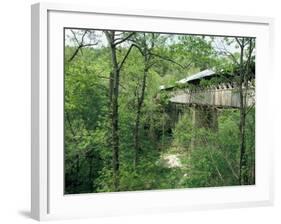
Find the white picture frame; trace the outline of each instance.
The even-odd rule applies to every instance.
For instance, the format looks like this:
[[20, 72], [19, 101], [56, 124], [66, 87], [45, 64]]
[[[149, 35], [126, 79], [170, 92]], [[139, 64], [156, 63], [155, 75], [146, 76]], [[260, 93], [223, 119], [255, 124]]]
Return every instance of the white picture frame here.
[[[269, 205], [273, 204], [273, 160], [272, 143], [270, 133], [270, 108], [266, 106], [269, 102], [266, 94], [270, 87], [271, 66], [273, 43], [273, 19], [257, 17], [205, 14], [200, 13], [139, 10], [113, 9], [98, 9], [94, 7], [44, 3], [38, 3], [31, 6], [32, 48], [32, 118], [31, 179], [31, 214], [34, 219], [41, 220], [107, 216], [161, 212], [183, 211], [197, 209], [258, 206]], [[94, 28], [124, 30], [155, 31], [220, 35], [253, 36], [257, 37], [256, 82], [256, 176], [256, 184], [252, 186], [245, 186], [171, 190], [110, 193], [67, 195], [63, 195], [63, 131], [62, 127], [63, 113], [63, 38], [62, 33], [64, 27]]]

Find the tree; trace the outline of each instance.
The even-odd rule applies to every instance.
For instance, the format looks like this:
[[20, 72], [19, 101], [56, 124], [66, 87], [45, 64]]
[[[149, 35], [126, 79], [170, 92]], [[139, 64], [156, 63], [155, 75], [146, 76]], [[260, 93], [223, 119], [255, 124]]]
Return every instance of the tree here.
[[119, 95], [120, 75], [122, 67], [130, 53], [131, 50], [134, 45], [131, 45], [128, 49], [125, 55], [119, 62], [117, 56], [117, 46], [121, 44], [130, 38], [135, 33], [129, 33], [126, 37], [122, 37], [122, 34], [117, 36], [115, 31], [104, 31], [107, 39], [111, 54], [112, 71], [111, 71], [109, 79], [109, 92], [110, 104], [111, 112], [110, 110], [111, 124], [111, 135], [112, 157], [113, 179], [113, 184], [114, 190], [118, 191], [119, 181], [119, 126], [118, 101]]
[[135, 45], [141, 54], [143, 58], [143, 74], [141, 83], [138, 87], [137, 85], [136, 96], [136, 115], [134, 131], [134, 160], [133, 162], [135, 170], [139, 159], [140, 145], [140, 124], [141, 112], [144, 101], [146, 86], [147, 78], [149, 71], [149, 70], [153, 64], [152, 61], [152, 53], [155, 43], [155, 41], [158, 35], [156, 35], [153, 33], [150, 34], [142, 33], [138, 35], [135, 35], [134, 40]]
[[[240, 116], [239, 123], [239, 172], [239, 184], [249, 184], [249, 172], [247, 172], [248, 166], [248, 160], [246, 150], [246, 117], [250, 110], [254, 108], [254, 105], [247, 105], [248, 92], [249, 88], [249, 81], [255, 76], [253, 67], [255, 58], [254, 55], [255, 43], [255, 39], [250, 37], [237, 37], [233, 38], [224, 38], [222, 42], [217, 48], [222, 55], [227, 55], [229, 59], [227, 69], [230, 70], [233, 74], [230, 81], [237, 83], [238, 88], [240, 104], [239, 111]], [[236, 52], [231, 52], [230, 49], [236, 47]], [[229, 77], [221, 77], [228, 82], [229, 82]]]
[[246, 130], [246, 119], [248, 104], [247, 106], [247, 101], [248, 83], [251, 76], [251, 65], [253, 60], [252, 55], [254, 48], [254, 42], [253, 38], [247, 38], [244, 37], [240, 38], [234, 38], [238, 44], [240, 48], [240, 57], [238, 65], [239, 73], [239, 79], [238, 86], [239, 84], [240, 102], [240, 109], [239, 107], [240, 115], [239, 131], [240, 133], [240, 150], [239, 183], [242, 184], [248, 184], [248, 174], [246, 170], [247, 165], [246, 146], [245, 140]]
[[[74, 47], [65, 47], [65, 103], [64, 107], [65, 147], [65, 172], [66, 192], [71, 193], [96, 191], [96, 186], [92, 185], [105, 163], [101, 158], [103, 158], [104, 144], [103, 145], [104, 123], [102, 121], [107, 110], [106, 86], [104, 80], [99, 78], [99, 66], [105, 68], [109, 66], [103, 62], [104, 53], [99, 51], [93, 51], [92, 48], [83, 47], [83, 54], [76, 54], [75, 58], [71, 61], [66, 60], [72, 55], [76, 48]], [[98, 54], [100, 58], [94, 61], [97, 63], [93, 63], [93, 58], [97, 58]]]

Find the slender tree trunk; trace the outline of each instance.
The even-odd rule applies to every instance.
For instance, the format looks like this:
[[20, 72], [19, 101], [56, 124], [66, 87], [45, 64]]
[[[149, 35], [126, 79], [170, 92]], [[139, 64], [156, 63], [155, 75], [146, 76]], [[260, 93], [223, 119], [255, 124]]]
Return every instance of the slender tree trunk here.
[[247, 164], [245, 149], [245, 124], [246, 118], [245, 120], [246, 114], [246, 105], [244, 93], [243, 84], [245, 80], [245, 72], [243, 59], [244, 57], [244, 38], [242, 41], [240, 59], [240, 75], [239, 84], [240, 104], [240, 109], [239, 107], [240, 114], [239, 131], [240, 147], [239, 145], [240, 156], [239, 175], [239, 184], [241, 185], [245, 184], [245, 169]]
[[134, 158], [134, 168], [136, 168], [139, 159], [140, 143], [140, 126], [141, 110], [143, 105], [145, 92], [146, 88], [146, 84], [148, 72], [148, 68], [146, 67], [145, 66], [144, 70], [142, 83], [141, 92], [140, 96], [137, 101], [137, 110], [135, 123], [134, 140], [134, 147], [135, 151]]
[[89, 179], [88, 177], [90, 184], [89, 182], [90, 187], [89, 185], [90, 189], [90, 192], [93, 192], [93, 180], [92, 182], [93, 178], [93, 157], [91, 156], [88, 161], [89, 161]]
[[249, 184], [249, 176], [247, 170], [248, 164], [248, 160], [246, 150], [246, 135], [245, 130], [246, 124], [247, 106], [248, 83], [250, 72], [250, 66], [251, 58], [253, 50], [253, 44], [252, 39], [248, 39], [248, 45], [249, 43], [248, 50], [247, 61], [244, 63], [243, 61], [245, 45], [246, 40], [247, 39], [243, 38], [241, 43], [240, 44], [241, 49], [240, 60], [240, 80], [239, 84], [240, 100], [240, 122], [239, 126], [240, 138], [240, 158], [239, 183], [242, 185]]
[[119, 87], [120, 71], [117, 59], [116, 50], [116, 46], [114, 42], [115, 35], [114, 31], [106, 31], [105, 34], [106, 35], [111, 53], [112, 71], [110, 74], [109, 85], [110, 116], [111, 128], [110, 145], [112, 149], [112, 161], [113, 183], [113, 187], [114, 191], [118, 191], [119, 185], [119, 130], [118, 118], [119, 120], [118, 107]]
[[109, 81], [109, 104], [110, 106], [112, 102], [113, 88], [113, 84], [114, 76], [112, 71], [110, 72]]
[[80, 174], [79, 176], [80, 172], [80, 160], [79, 155], [76, 155], [76, 179], [75, 190], [78, 190], [80, 183]]
[[111, 52], [112, 70], [110, 74], [109, 87], [110, 111], [111, 129], [111, 135], [110, 144], [112, 148], [112, 157], [113, 179], [113, 187], [114, 191], [119, 191], [119, 122], [118, 101], [119, 95], [120, 75], [120, 71], [128, 56], [131, 50], [134, 45], [130, 46], [127, 52], [119, 64], [117, 58], [117, 50], [116, 46], [122, 43], [130, 38], [134, 33], [129, 34], [128, 36], [123, 38], [122, 40], [116, 41], [115, 36], [115, 31], [104, 31], [107, 38]]
[[112, 86], [113, 88], [112, 92], [111, 107], [112, 112], [111, 110], [112, 118], [111, 116], [112, 130], [112, 152], [113, 158], [112, 156], [113, 174], [113, 180], [114, 190], [116, 191], [118, 190], [119, 182], [119, 130], [119, 121], [118, 104], [119, 90], [120, 72], [118, 66], [116, 54], [116, 50], [115, 45], [111, 45], [112, 61], [114, 70], [113, 73], [113, 82]]
[[[240, 140], [240, 160], [239, 183], [243, 185], [244, 184], [246, 184], [245, 170], [247, 163], [246, 155], [245, 150], [245, 108], [241, 107], [240, 110], [240, 122], [239, 126]], [[240, 99], [241, 101], [241, 98]]]

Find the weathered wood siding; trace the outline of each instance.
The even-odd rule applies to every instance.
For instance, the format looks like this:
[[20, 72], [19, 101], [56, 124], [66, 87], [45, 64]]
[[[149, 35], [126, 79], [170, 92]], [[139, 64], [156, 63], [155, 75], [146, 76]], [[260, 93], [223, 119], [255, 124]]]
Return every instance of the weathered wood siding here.
[[[239, 91], [237, 86], [229, 85], [220, 85], [215, 87], [210, 88], [199, 88], [195, 90], [191, 91], [188, 89], [178, 90], [173, 92], [169, 101], [173, 103], [186, 104], [193, 104], [210, 106], [223, 107], [227, 107], [240, 108], [240, 96]], [[246, 100], [247, 106], [252, 106], [255, 102], [255, 88], [250, 82], [247, 92], [245, 90], [245, 96], [244, 96]]]

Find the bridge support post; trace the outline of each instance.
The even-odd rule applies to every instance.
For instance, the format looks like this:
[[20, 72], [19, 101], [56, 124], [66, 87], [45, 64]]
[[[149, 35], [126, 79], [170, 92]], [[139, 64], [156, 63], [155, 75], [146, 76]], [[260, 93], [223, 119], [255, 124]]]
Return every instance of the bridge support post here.
[[[205, 128], [215, 132], [218, 130], [218, 116], [217, 111], [214, 107], [200, 106], [193, 106], [189, 109], [191, 110], [193, 127], [196, 129], [199, 128]], [[200, 141], [199, 139], [196, 139], [196, 137], [193, 137], [191, 141], [190, 149], [193, 150]]]
[[216, 131], [218, 128], [218, 120], [217, 111], [216, 109], [212, 107], [200, 106], [195, 106], [191, 107], [192, 112], [192, 116], [193, 122], [195, 128], [207, 128]]

